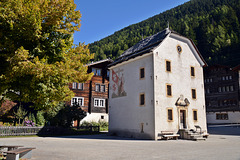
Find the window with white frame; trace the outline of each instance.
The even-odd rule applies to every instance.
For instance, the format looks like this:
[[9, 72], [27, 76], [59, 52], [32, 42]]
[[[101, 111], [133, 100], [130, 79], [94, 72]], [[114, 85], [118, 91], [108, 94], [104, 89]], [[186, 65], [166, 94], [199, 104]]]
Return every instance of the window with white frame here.
[[95, 91], [98, 92], [105, 92], [105, 85], [96, 84], [95, 87]]
[[76, 89], [77, 88], [77, 84], [78, 83], [74, 82], [72, 84], [72, 89]]
[[94, 99], [94, 107], [105, 107], [105, 99], [95, 98]]
[[71, 105], [75, 104], [76, 103], [80, 106], [84, 106], [84, 98], [82, 97], [73, 97], [71, 101]]
[[100, 89], [101, 92], [105, 92], [105, 85], [101, 85], [101, 89], [100, 87], [101, 91]]
[[96, 84], [95, 87], [95, 91], [98, 92], [100, 91], [100, 84]]
[[85, 83], [78, 83], [78, 89], [83, 90], [84, 84]]

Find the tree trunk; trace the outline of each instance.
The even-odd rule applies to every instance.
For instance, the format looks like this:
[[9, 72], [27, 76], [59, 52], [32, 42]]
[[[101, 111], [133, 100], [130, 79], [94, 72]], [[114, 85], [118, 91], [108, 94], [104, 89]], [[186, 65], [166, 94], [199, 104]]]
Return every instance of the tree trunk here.
[[81, 128], [80, 127], [80, 120], [78, 118], [77, 123], [77, 129]]

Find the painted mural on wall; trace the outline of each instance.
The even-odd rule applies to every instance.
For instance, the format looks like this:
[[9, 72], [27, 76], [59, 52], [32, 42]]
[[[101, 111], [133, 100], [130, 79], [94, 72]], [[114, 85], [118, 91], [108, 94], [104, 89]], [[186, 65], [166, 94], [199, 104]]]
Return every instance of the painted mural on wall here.
[[113, 89], [112, 98], [123, 97], [123, 96], [127, 96], [127, 94], [124, 89], [124, 81], [125, 83], [123, 71], [122, 69], [117, 69], [119, 70], [112, 70], [112, 79], [113, 83], [111, 87], [112, 91]]

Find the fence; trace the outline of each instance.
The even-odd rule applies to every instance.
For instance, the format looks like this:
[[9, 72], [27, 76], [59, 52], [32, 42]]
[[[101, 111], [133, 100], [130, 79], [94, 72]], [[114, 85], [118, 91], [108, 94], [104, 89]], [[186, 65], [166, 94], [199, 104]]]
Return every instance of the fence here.
[[80, 127], [77, 129], [72, 128], [56, 127], [49, 126], [39, 127], [18, 126], [17, 126], [12, 126], [8, 127], [0, 127], [0, 136], [16, 136], [35, 135], [66, 135], [73, 134], [88, 133], [99, 132], [99, 126], [86, 126]]
[[14, 136], [29, 135], [35, 135], [44, 127], [26, 127], [20, 126], [22, 127], [14, 127], [10, 126], [12, 127], [0, 127], [0, 136]]

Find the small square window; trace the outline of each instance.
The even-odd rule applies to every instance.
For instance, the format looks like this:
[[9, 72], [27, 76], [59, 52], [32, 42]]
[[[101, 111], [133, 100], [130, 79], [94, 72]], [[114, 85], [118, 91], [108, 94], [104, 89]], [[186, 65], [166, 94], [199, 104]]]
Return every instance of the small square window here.
[[218, 87], [218, 92], [222, 92], [222, 88], [220, 87]]
[[145, 94], [143, 93], [141, 94], [140, 95], [140, 106], [144, 106], [145, 104]]
[[82, 97], [74, 97], [73, 99], [72, 97], [71, 104], [72, 105], [76, 104], [80, 106], [84, 106], [84, 98]]
[[105, 107], [105, 99], [94, 98], [94, 107]]
[[166, 60], [166, 71], [171, 72], [171, 62]]
[[196, 121], [198, 120], [197, 111], [198, 110], [193, 110], [193, 120]]
[[172, 121], [173, 119], [173, 110], [172, 109], [168, 109], [168, 121]]
[[101, 69], [97, 69], [97, 73], [96, 74], [97, 76], [101, 76]]
[[100, 84], [96, 84], [95, 88], [96, 86], [95, 91], [98, 92], [100, 91]]
[[99, 106], [99, 99], [94, 99], [94, 106]]
[[100, 98], [99, 103], [100, 101], [99, 106], [102, 107], [104, 106], [104, 101], [105, 100], [101, 99]]
[[83, 90], [84, 83], [83, 85], [83, 83], [78, 83], [78, 89]]
[[222, 92], [225, 92], [225, 86], [222, 87]]
[[192, 99], [196, 99], [196, 89], [192, 89], [191, 92], [192, 90]]
[[226, 91], [229, 92], [229, 86], [226, 86]]
[[228, 113], [216, 113], [216, 120], [228, 120]]
[[93, 72], [95, 76], [96, 74], [96, 68], [92, 68], [92, 72]]
[[191, 67], [191, 76], [194, 77], [195, 75], [195, 68], [193, 67]]
[[167, 96], [172, 96], [172, 88], [170, 84], [167, 84]]
[[101, 71], [102, 73], [102, 70], [97, 68], [92, 68], [92, 72], [95, 74], [93, 75], [100, 76], [102, 75]]
[[77, 84], [78, 83], [74, 82], [72, 84], [72, 89], [76, 89], [77, 88]]
[[101, 92], [105, 92], [105, 85], [101, 85]]
[[143, 79], [145, 76], [145, 69], [144, 68], [140, 68], [140, 79]]

